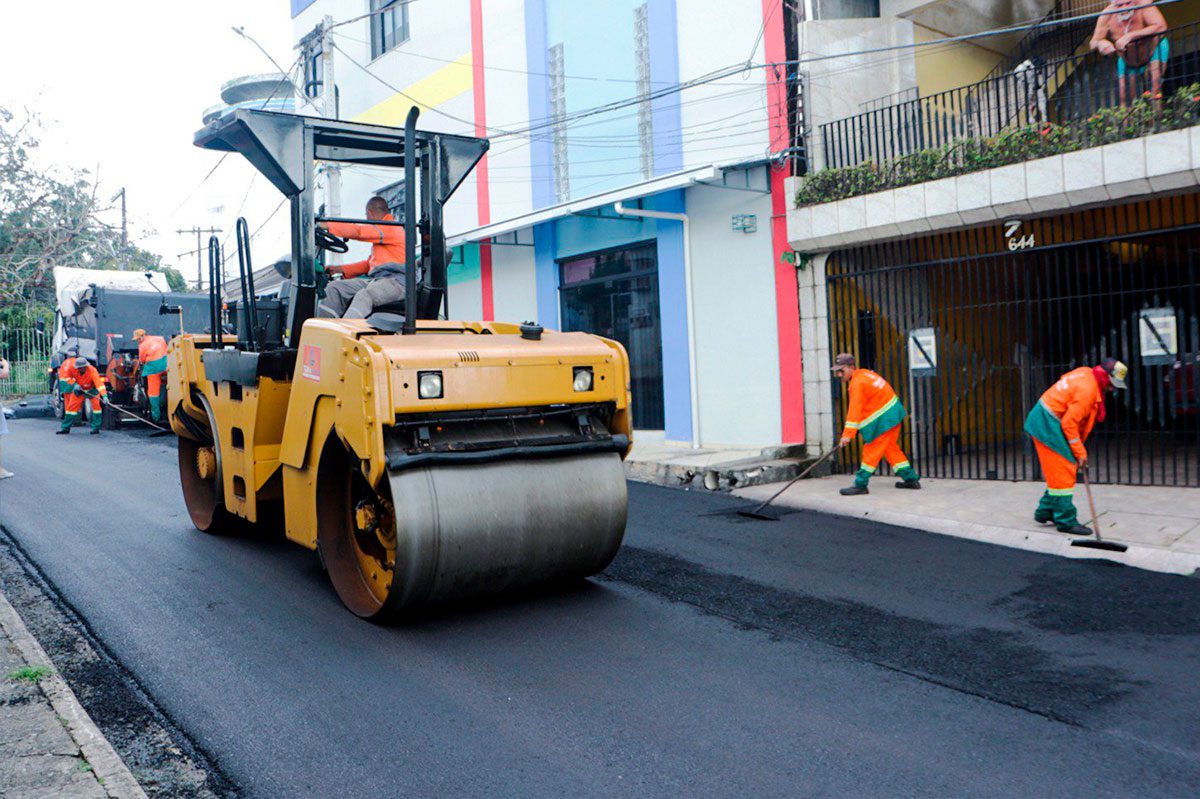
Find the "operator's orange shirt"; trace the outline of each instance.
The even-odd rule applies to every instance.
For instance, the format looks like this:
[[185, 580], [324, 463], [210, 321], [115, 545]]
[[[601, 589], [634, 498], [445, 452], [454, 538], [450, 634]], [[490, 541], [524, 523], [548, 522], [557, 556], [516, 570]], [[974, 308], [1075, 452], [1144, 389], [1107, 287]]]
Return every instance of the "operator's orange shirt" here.
[[1087, 456], [1083, 445], [1092, 430], [1103, 402], [1103, 394], [1091, 367], [1083, 366], [1066, 373], [1042, 394], [1041, 401], [1060, 421], [1063, 433], [1072, 452], [1078, 460]]
[[[342, 265], [342, 275], [347, 278], [364, 275], [377, 266], [390, 263], [404, 264], [405, 260], [405, 247], [406, 241], [404, 227], [396, 225], [379, 225], [368, 223], [327, 222], [323, 225], [333, 234], [342, 238], [372, 243], [371, 254], [367, 260]], [[381, 221], [392, 222], [397, 221], [389, 213]]]

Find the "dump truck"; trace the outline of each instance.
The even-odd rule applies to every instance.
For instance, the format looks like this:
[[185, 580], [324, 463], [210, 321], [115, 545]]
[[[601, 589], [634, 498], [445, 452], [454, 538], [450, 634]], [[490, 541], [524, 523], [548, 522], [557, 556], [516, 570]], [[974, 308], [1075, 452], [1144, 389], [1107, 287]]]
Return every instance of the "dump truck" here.
[[[594, 575], [614, 558], [625, 532], [627, 497], [622, 462], [631, 444], [629, 357], [619, 343], [586, 333], [544, 330], [536, 324], [449, 320], [446, 299], [448, 253], [443, 225], [443, 207], [489, 147], [486, 139], [417, 130], [415, 107], [401, 128], [241, 109], [198, 131], [194, 142], [205, 150], [240, 153], [290, 201], [292, 260], [287, 295], [277, 324], [261, 320], [246, 222], [239, 220], [237, 243], [242, 292], [229, 335], [217, 293], [210, 295], [211, 334], [188, 333], [173, 340], [168, 355], [169, 418], [178, 439], [180, 479], [190, 517], [200, 531], [218, 533], [249, 525], [282, 525], [286, 538], [317, 553], [337, 594], [349, 611], [372, 620], [396, 619], [431, 605]], [[403, 170], [406, 259], [406, 302], [361, 319], [315, 318], [327, 251], [345, 251], [346, 243], [319, 227], [314, 194], [317, 165], [331, 162]], [[220, 251], [210, 248], [210, 269], [215, 276]]]

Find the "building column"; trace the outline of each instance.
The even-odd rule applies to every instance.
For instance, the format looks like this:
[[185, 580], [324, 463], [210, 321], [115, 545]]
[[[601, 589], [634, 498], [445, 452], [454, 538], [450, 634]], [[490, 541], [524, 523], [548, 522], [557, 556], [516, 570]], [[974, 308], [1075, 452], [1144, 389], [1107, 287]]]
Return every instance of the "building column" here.
[[822, 253], [812, 256], [805, 268], [796, 271], [798, 287], [798, 313], [803, 371], [806, 378], [803, 384], [803, 395], [805, 443], [823, 453], [835, 445], [832, 399], [832, 376], [830, 369], [832, 362], [829, 340], [828, 297], [826, 285], [826, 265], [830, 254]]
[[[484, 47], [483, 42], [483, 21], [482, 0], [471, 0], [470, 4], [473, 80], [473, 100], [475, 136], [487, 139]], [[494, 302], [491, 241], [484, 240], [480, 246], [481, 303], [483, 320], [488, 321], [494, 320]], [[482, 227], [491, 223], [488, 156], [485, 152], [474, 170], [476, 182], [478, 227]]]
[[[657, 220], [657, 255], [663, 374], [664, 427], [666, 440], [691, 443], [692, 434], [691, 382], [694, 376], [690, 374], [685, 264], [685, 245], [682, 221]], [[681, 189], [655, 195], [651, 203], [653, 210], [677, 213], [686, 213], [685, 195]]]
[[[790, 200], [786, 187], [786, 174], [780, 169], [771, 168], [772, 216], [770, 230], [772, 236], [775, 278], [777, 335], [779, 356], [782, 443], [806, 443], [804, 384], [801, 348], [796, 269], [783, 258], [790, 249], [787, 232], [786, 211]], [[781, 152], [789, 147], [786, 66], [765, 67], [769, 116], [770, 152]], [[763, 42], [765, 59], [768, 64], [780, 64], [787, 61], [783, 22], [786, 17], [782, 9], [783, 0], [762, 0], [764, 27]]]

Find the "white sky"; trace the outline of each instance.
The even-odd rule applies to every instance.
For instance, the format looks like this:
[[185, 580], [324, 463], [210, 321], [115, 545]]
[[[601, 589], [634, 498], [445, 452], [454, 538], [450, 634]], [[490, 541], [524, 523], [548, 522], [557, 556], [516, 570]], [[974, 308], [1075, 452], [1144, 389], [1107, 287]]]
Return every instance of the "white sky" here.
[[[5, 43], [0, 52], [0, 104], [19, 114], [24, 106], [40, 113], [46, 125], [42, 157], [49, 163], [98, 170], [103, 197], [127, 188], [130, 238], [181, 270], [193, 285], [196, 275], [196, 255], [177, 256], [195, 248], [195, 237], [175, 234], [177, 228], [218, 226], [230, 232], [255, 170], [241, 158], [232, 154], [192, 199], [176, 210], [221, 156], [191, 145], [204, 109], [219, 102], [219, 85], [234, 77], [275, 71], [265, 54], [230, 29], [243, 26], [286, 71], [296, 62], [288, 0], [54, 0], [37, 3], [4, 2]], [[266, 265], [288, 249], [286, 208], [281, 210], [254, 243], [255, 267]], [[262, 178], [255, 180], [242, 213], [253, 231], [274, 210], [282, 196]], [[224, 205], [224, 211], [216, 215], [208, 209]]]

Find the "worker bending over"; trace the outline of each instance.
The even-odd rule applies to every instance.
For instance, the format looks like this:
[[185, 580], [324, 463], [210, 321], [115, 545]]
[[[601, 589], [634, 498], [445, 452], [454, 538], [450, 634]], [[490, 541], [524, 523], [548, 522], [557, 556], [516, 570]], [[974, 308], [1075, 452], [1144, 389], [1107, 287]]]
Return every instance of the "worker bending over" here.
[[1088, 454], [1084, 444], [1095, 424], [1105, 419], [1104, 395], [1115, 388], [1126, 389], [1127, 366], [1116, 359], [1107, 358], [1098, 366], [1077, 368], [1065, 374], [1045, 392], [1026, 418], [1024, 429], [1032, 437], [1047, 487], [1034, 514], [1035, 520], [1042, 524], [1053, 522], [1060, 532], [1076, 535], [1091, 535], [1091, 530], [1079, 523], [1073, 497], [1078, 470], [1086, 467]]
[[163, 375], [167, 369], [167, 343], [163, 337], [147, 335], [146, 330], [138, 328], [133, 333], [133, 338], [138, 344], [138, 359], [141, 366], [141, 373], [146, 379], [152, 420], [157, 422], [162, 420], [161, 393]]
[[325, 296], [318, 305], [318, 317], [367, 318], [376, 307], [405, 300], [405, 232], [403, 226], [374, 224], [370, 222], [395, 222], [385, 199], [374, 195], [366, 205], [367, 223], [323, 222], [319, 225], [332, 234], [342, 238], [372, 243], [372, 249], [368, 260], [342, 265], [327, 265], [325, 271], [343, 276], [341, 280], [332, 281], [327, 285]]
[[840, 494], [847, 496], [869, 494], [868, 484], [880, 461], [885, 457], [901, 480], [896, 483], [897, 488], [920, 489], [920, 477], [911, 465], [898, 445], [901, 423], [907, 414], [894, 391], [884, 378], [869, 369], [856, 368], [856, 360], [852, 354], [843, 353], [836, 356], [832, 371], [843, 383], [848, 385], [849, 403], [845, 426], [838, 446], [845, 448], [858, 433], [864, 438], [862, 461], [852, 486], [841, 489]]
[[102, 421], [102, 401], [107, 402], [107, 392], [104, 382], [99, 373], [84, 357], [65, 360], [59, 372], [64, 404], [64, 415], [60, 429], [55, 433], [60, 435], [69, 434], [72, 426], [78, 420], [82, 410], [85, 397], [90, 398], [91, 408], [91, 435], [99, 434]]

